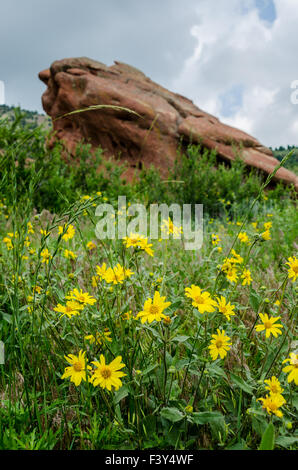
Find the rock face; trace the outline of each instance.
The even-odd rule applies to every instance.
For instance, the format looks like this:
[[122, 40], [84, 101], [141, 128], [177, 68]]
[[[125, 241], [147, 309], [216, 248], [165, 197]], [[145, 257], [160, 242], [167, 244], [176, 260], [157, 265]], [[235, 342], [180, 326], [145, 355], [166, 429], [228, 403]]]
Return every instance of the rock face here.
[[[131, 177], [135, 169], [144, 165], [148, 167], [152, 164], [165, 175], [174, 162], [178, 145], [181, 140], [186, 144], [190, 142], [199, 143], [210, 149], [216, 149], [219, 157], [225, 160], [235, 160], [235, 149], [242, 150], [241, 154], [246, 164], [258, 168], [269, 175], [279, 162], [272, 156], [272, 152], [251, 136], [237, 129], [223, 124], [215, 117], [203, 111], [186, 98], [171, 92], [152, 81], [140, 71], [128, 65], [118, 62], [109, 67], [96, 61], [83, 57], [55, 61], [50, 68], [39, 73], [39, 78], [48, 86], [42, 97], [43, 108], [52, 119], [56, 138], [63, 140], [67, 149], [73, 154], [77, 143], [83, 140], [91, 143], [93, 148], [100, 146], [105, 150], [105, 155], [120, 157], [120, 161], [126, 160], [130, 168], [126, 176]], [[93, 105], [109, 105], [125, 107], [134, 111], [140, 116], [122, 110], [105, 108], [76, 114], [56, 120], [55, 119], [69, 112], [88, 107]], [[276, 178], [295, 185], [298, 190], [298, 177], [293, 173], [283, 168], [276, 173]]]

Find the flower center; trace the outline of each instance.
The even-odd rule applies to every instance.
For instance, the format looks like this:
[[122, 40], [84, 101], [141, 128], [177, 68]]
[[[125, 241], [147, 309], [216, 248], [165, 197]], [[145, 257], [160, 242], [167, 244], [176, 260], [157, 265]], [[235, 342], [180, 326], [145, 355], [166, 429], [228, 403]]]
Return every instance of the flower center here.
[[277, 406], [274, 402], [270, 402], [270, 406], [269, 404], [271, 410], [274, 411], [276, 411], [278, 407]]
[[226, 306], [222, 306], [221, 309], [221, 310], [224, 315], [227, 311], [227, 310]]
[[265, 321], [264, 323], [265, 329], [271, 329], [272, 328], [272, 324], [271, 321]]
[[292, 267], [292, 269], [297, 275], [298, 273], [298, 265], [296, 265]]
[[80, 372], [83, 368], [81, 362], [77, 362], [73, 364], [74, 369], [76, 372]]
[[216, 342], [216, 346], [219, 350], [223, 345], [223, 341], [221, 339], [217, 339]]
[[111, 375], [111, 370], [108, 368], [106, 367], [101, 370], [101, 374], [104, 379], [108, 379]]
[[195, 297], [194, 298], [195, 302], [198, 304], [204, 304], [204, 298], [201, 296], [197, 296]]
[[150, 308], [150, 314], [155, 315], [157, 315], [159, 313], [159, 309], [156, 305], [152, 305]]

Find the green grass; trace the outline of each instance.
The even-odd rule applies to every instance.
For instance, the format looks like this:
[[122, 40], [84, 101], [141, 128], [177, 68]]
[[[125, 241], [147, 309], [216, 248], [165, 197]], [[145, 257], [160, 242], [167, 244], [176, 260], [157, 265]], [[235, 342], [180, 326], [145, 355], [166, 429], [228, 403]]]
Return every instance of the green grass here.
[[[5, 150], [2, 162], [0, 233], [0, 339], [5, 343], [5, 364], [0, 366], [0, 449], [256, 449], [271, 445], [278, 449], [296, 449], [298, 396], [295, 382], [289, 383], [283, 362], [297, 346], [297, 284], [289, 278], [288, 258], [297, 255], [297, 217], [293, 193], [282, 186], [263, 190], [261, 176], [254, 172], [247, 172], [239, 160], [230, 168], [217, 163], [215, 157], [197, 147], [189, 147], [186, 153], [178, 154], [177, 163], [166, 183], [154, 170], [144, 171], [134, 184], [126, 184], [120, 179], [121, 169], [109, 162], [104, 172], [95, 173], [88, 147], [79, 148], [80, 164], [69, 166], [62, 159], [59, 145], [50, 151], [44, 147], [45, 133], [38, 129], [33, 131], [7, 123], [0, 128], [0, 147]], [[127, 202], [203, 203], [206, 209], [204, 216], [204, 241], [201, 251], [186, 251], [182, 240], [151, 240], [154, 256], [150, 256], [143, 250], [125, 247], [122, 240], [102, 241], [95, 237], [95, 205], [106, 201], [117, 207], [117, 196], [127, 195]], [[84, 350], [90, 366], [104, 354], [107, 364], [120, 355], [124, 364], [121, 388], [110, 391], [83, 380], [78, 386], [62, 376], [68, 364], [64, 357], [70, 354], [77, 355]], [[235, 307], [235, 315], [229, 320], [215, 306], [213, 312], [201, 314], [185, 294], [185, 288], [196, 285], [209, 293], [214, 301], [222, 295]], [[279, 378], [285, 403], [281, 408], [283, 416], [269, 415], [258, 399], [267, 395], [264, 380], [274, 376]], [[171, 303], [163, 313], [171, 320], [142, 324], [137, 314], [143, 310], [145, 301], [153, 297], [156, 290]], [[92, 305], [85, 305], [78, 315], [67, 318], [54, 310], [58, 304], [65, 305], [67, 296], [75, 287], [87, 292], [97, 301]], [[113, 284], [99, 278], [96, 268], [104, 263], [109, 267], [120, 264], [134, 273], [121, 283]], [[217, 329], [224, 330], [231, 340], [231, 347], [223, 359], [212, 360], [208, 346]], [[260, 313], [281, 317], [282, 334], [268, 339], [254, 328], [261, 323]], [[231, 283], [221, 268], [232, 247], [244, 260], [235, 266], [237, 281]], [[84, 336], [103, 332], [109, 330], [112, 341], [91, 344]], [[57, 229], [65, 224], [75, 226], [75, 236], [67, 241]], [[252, 284], [243, 286], [243, 269], [251, 271]], [[262, 236], [267, 222], [272, 222], [269, 241]], [[242, 243], [238, 237], [239, 231], [247, 234], [250, 243]], [[52, 255], [48, 263], [42, 261], [45, 248]], [[75, 259], [65, 258], [65, 248], [76, 255]], [[92, 240], [96, 247], [90, 251], [86, 246]], [[32, 223], [33, 233], [28, 228], [28, 222]], [[102, 162], [100, 151], [96, 157]]]

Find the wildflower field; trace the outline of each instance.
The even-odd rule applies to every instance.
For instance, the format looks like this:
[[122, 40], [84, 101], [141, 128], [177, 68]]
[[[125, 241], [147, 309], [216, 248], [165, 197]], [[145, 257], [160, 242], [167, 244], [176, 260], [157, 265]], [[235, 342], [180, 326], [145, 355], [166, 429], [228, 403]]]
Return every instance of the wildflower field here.
[[[298, 434], [297, 423], [298, 394], [297, 287], [298, 268], [297, 247], [298, 222], [295, 195], [281, 186], [273, 188], [258, 175], [247, 175], [237, 162], [233, 168], [217, 167], [215, 180], [201, 149], [189, 148], [188, 158], [180, 164], [185, 171], [185, 194], [173, 184], [172, 193], [153, 171], [141, 176], [141, 183], [126, 185], [118, 180], [119, 169], [108, 166], [109, 177], [95, 175], [90, 168], [92, 182], [86, 175], [92, 162], [88, 156], [88, 147], [82, 150], [80, 167], [70, 171], [60, 161], [60, 147], [45, 151], [45, 134], [39, 129], [32, 131], [3, 123], [0, 135], [1, 160], [0, 249], [0, 338], [4, 355], [0, 370], [0, 449], [255, 449], [297, 449]], [[95, 207], [106, 201], [115, 207], [115, 225], [119, 211], [117, 200], [122, 193], [127, 196], [127, 218], [130, 204], [160, 202], [162, 197], [175, 200], [173, 194], [186, 202], [201, 202], [204, 206], [204, 235], [201, 250], [186, 251], [181, 227], [174, 225], [171, 218], [162, 220], [160, 238], [155, 241], [129, 232], [124, 239], [100, 240], [95, 235]], [[194, 153], [201, 164], [200, 183], [187, 168]], [[204, 169], [211, 179], [204, 182]], [[234, 181], [238, 178], [243, 181], [238, 188]], [[77, 182], [70, 191], [69, 180]], [[52, 182], [46, 175], [50, 166]]]

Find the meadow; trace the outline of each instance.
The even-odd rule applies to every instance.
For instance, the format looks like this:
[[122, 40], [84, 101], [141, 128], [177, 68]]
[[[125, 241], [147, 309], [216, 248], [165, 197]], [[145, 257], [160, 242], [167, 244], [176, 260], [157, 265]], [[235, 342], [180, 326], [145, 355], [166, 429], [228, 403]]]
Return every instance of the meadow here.
[[[0, 336], [5, 352], [0, 371], [0, 449], [223, 449], [246, 450], [297, 449], [298, 434], [297, 425], [298, 392], [297, 289], [298, 266], [297, 251], [298, 222], [295, 191], [247, 169], [239, 159], [230, 166], [217, 162], [215, 154], [196, 145], [178, 149], [176, 165], [165, 182], [155, 169], [143, 170], [131, 184], [120, 179], [123, 167], [104, 160], [101, 149], [93, 156], [88, 145], [78, 147], [76, 160], [66, 156], [60, 144], [46, 148], [47, 131], [40, 128], [28, 129], [16, 119], [12, 122], [3, 120], [0, 125], [1, 187], [0, 218]], [[148, 206], [153, 203], [200, 203], [204, 205], [204, 235], [202, 249], [195, 251], [185, 250], [182, 229], [169, 218], [161, 220], [161, 237], [154, 241], [130, 232], [125, 239], [100, 240], [95, 235], [97, 205], [106, 201], [118, 211], [117, 200], [120, 195], [126, 195], [127, 206], [139, 202]], [[96, 172], [99, 164], [105, 168]]]

